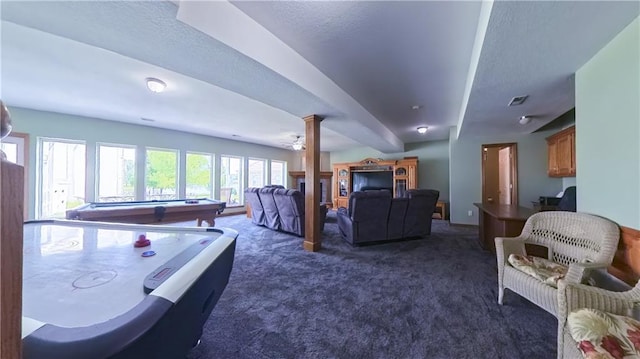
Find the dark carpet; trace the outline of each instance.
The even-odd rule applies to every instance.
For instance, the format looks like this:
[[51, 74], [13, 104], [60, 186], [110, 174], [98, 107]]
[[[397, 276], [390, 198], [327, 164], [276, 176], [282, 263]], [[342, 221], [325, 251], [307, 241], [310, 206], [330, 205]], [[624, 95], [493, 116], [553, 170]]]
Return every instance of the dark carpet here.
[[330, 211], [323, 234], [322, 251], [314, 253], [303, 251], [301, 238], [253, 225], [244, 215], [223, 217], [216, 220], [216, 226], [233, 228], [239, 232], [234, 266], [229, 283], [205, 327], [201, 344], [192, 350], [188, 358], [513, 358], [555, 358], [557, 322], [553, 316], [511, 292], [506, 292], [504, 306], [497, 305], [496, 259], [494, 255], [480, 248], [476, 228], [449, 227], [447, 222], [434, 220], [432, 234], [422, 239], [357, 247], [352, 247], [340, 238], [334, 212]]

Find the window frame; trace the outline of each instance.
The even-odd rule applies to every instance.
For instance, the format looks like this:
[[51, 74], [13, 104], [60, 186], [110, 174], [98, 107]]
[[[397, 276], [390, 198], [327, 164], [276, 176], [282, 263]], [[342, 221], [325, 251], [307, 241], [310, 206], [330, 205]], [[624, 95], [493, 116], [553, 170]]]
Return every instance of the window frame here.
[[181, 150], [177, 149], [168, 148], [164, 148], [149, 146], [145, 146], [144, 157], [144, 172], [143, 170], [144, 193], [143, 200], [149, 200], [147, 190], [148, 186], [147, 179], [147, 174], [148, 152], [150, 150], [155, 151], [174, 152], [176, 157], [175, 164], [175, 181], [176, 179], [175, 188], [175, 199], [179, 199], [180, 195], [180, 156]]
[[35, 194], [35, 202], [34, 215], [36, 219], [43, 219], [43, 195], [43, 154], [44, 149], [42, 144], [45, 142], [55, 142], [67, 144], [75, 144], [84, 146], [84, 169], [83, 173], [84, 179], [84, 188], [83, 201], [87, 203], [87, 176], [88, 160], [87, 141], [83, 140], [68, 139], [53, 137], [41, 136], [37, 136], [36, 141], [36, 175], [35, 181], [36, 185]]
[[23, 203], [24, 211], [24, 218], [28, 218], [29, 202], [29, 166], [30, 160], [29, 153], [30, 137], [28, 133], [14, 132], [12, 131], [8, 136], [1, 140], [4, 143], [9, 143], [17, 145], [17, 155], [16, 164], [17, 164], [23, 167], [24, 175], [24, 205]]
[[100, 147], [102, 146], [109, 147], [113, 147], [134, 149], [134, 181], [133, 194], [134, 202], [137, 198], [138, 173], [137, 169], [138, 154], [139, 146], [135, 145], [127, 144], [112, 143], [108, 142], [96, 142], [95, 147], [95, 179], [94, 183], [95, 187], [95, 201], [99, 203], [100, 195], [100, 162], [101, 164]]
[[216, 179], [215, 175], [216, 171], [216, 155], [213, 153], [204, 152], [196, 151], [189, 151], [185, 150], [185, 171], [184, 175], [185, 191], [185, 198], [189, 198], [187, 191], [188, 184], [187, 179], [187, 172], [188, 158], [189, 154], [204, 155], [208, 156], [211, 160], [210, 165], [211, 165], [210, 178], [211, 183], [210, 186], [210, 192], [207, 198], [214, 198], [214, 194], [216, 186]]
[[[275, 160], [271, 159], [269, 165], [270, 174], [269, 179], [269, 184], [272, 185], [282, 185], [286, 187], [287, 185], [287, 180], [286, 176], [287, 170], [287, 161], [277, 160]], [[273, 183], [273, 165], [274, 161], [276, 163], [281, 163], [282, 165], [282, 183]]]
[[[240, 207], [244, 206], [244, 175], [246, 172], [246, 157], [242, 156], [220, 154], [220, 174], [218, 175], [221, 187], [222, 185], [222, 170], [223, 158], [238, 159], [240, 163], [240, 172], [238, 176], [238, 187], [239, 185], [238, 194], [238, 204], [231, 205], [227, 203], [228, 208], [236, 207]], [[218, 193], [218, 198], [222, 201], [227, 201], [222, 196], [221, 192], [222, 186]]]
[[267, 183], [268, 165], [269, 161], [268, 159], [253, 157], [247, 157], [246, 169], [247, 175], [247, 187], [256, 187], [250, 185], [250, 162], [253, 161], [257, 161], [262, 162], [262, 170], [263, 174], [262, 179], [262, 184], [257, 187], [262, 187], [266, 185]]

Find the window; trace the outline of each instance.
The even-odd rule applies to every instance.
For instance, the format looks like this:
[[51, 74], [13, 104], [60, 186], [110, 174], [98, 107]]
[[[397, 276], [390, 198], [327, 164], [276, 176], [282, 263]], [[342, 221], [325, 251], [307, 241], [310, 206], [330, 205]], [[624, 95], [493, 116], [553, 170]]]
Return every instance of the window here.
[[208, 154], [194, 153], [186, 153], [186, 198], [213, 198], [213, 180], [212, 182], [213, 164], [212, 155]]
[[85, 202], [85, 158], [86, 154], [84, 142], [39, 138], [39, 149], [38, 168], [39, 190], [37, 204], [38, 218], [65, 218], [66, 209], [73, 208]]
[[175, 150], [153, 149], [147, 149], [146, 154], [146, 162], [145, 181], [146, 191], [145, 200], [160, 200], [177, 199], [178, 175], [178, 152]]
[[[23, 133], [11, 132], [6, 138], [2, 139], [0, 145], [0, 149], [4, 152], [7, 157], [7, 161], [24, 166], [26, 162], [26, 152], [28, 148], [28, 141], [29, 135]], [[25, 167], [25, 174], [27, 172]]]
[[220, 200], [225, 201], [228, 206], [240, 205], [242, 200], [242, 166], [243, 160], [241, 157], [221, 156], [220, 193]]
[[248, 187], [261, 187], [265, 185], [266, 171], [266, 161], [259, 159], [248, 159]]
[[269, 184], [276, 185], [281, 185], [286, 186], [285, 180], [286, 162], [273, 160], [271, 162], [271, 183]]
[[97, 152], [98, 156], [98, 170], [97, 181], [98, 183], [97, 194], [99, 202], [110, 202], [131, 201], [135, 200], [135, 185], [136, 151], [135, 147], [125, 147], [114, 145], [98, 144]]
[[17, 164], [18, 162], [18, 145], [15, 143], [7, 143], [3, 141], [4, 142], [0, 144], [0, 149], [4, 152], [8, 161]]

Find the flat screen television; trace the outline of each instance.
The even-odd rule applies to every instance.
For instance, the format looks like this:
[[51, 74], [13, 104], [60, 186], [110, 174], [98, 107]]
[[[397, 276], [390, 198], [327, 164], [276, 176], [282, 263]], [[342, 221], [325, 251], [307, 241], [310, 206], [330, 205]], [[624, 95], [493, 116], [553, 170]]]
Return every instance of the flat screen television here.
[[352, 185], [353, 191], [369, 190], [374, 189], [386, 189], [393, 193], [393, 171], [376, 171], [374, 172], [352, 172]]

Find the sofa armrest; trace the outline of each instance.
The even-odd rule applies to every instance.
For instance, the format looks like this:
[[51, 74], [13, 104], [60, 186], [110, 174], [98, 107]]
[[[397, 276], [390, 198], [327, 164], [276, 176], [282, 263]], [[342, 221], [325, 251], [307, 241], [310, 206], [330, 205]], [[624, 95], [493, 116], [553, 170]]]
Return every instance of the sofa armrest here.
[[348, 214], [348, 210], [343, 207], [338, 208], [338, 209], [336, 218], [340, 233], [344, 239], [348, 241], [349, 243], [353, 244], [353, 223], [351, 219]]

